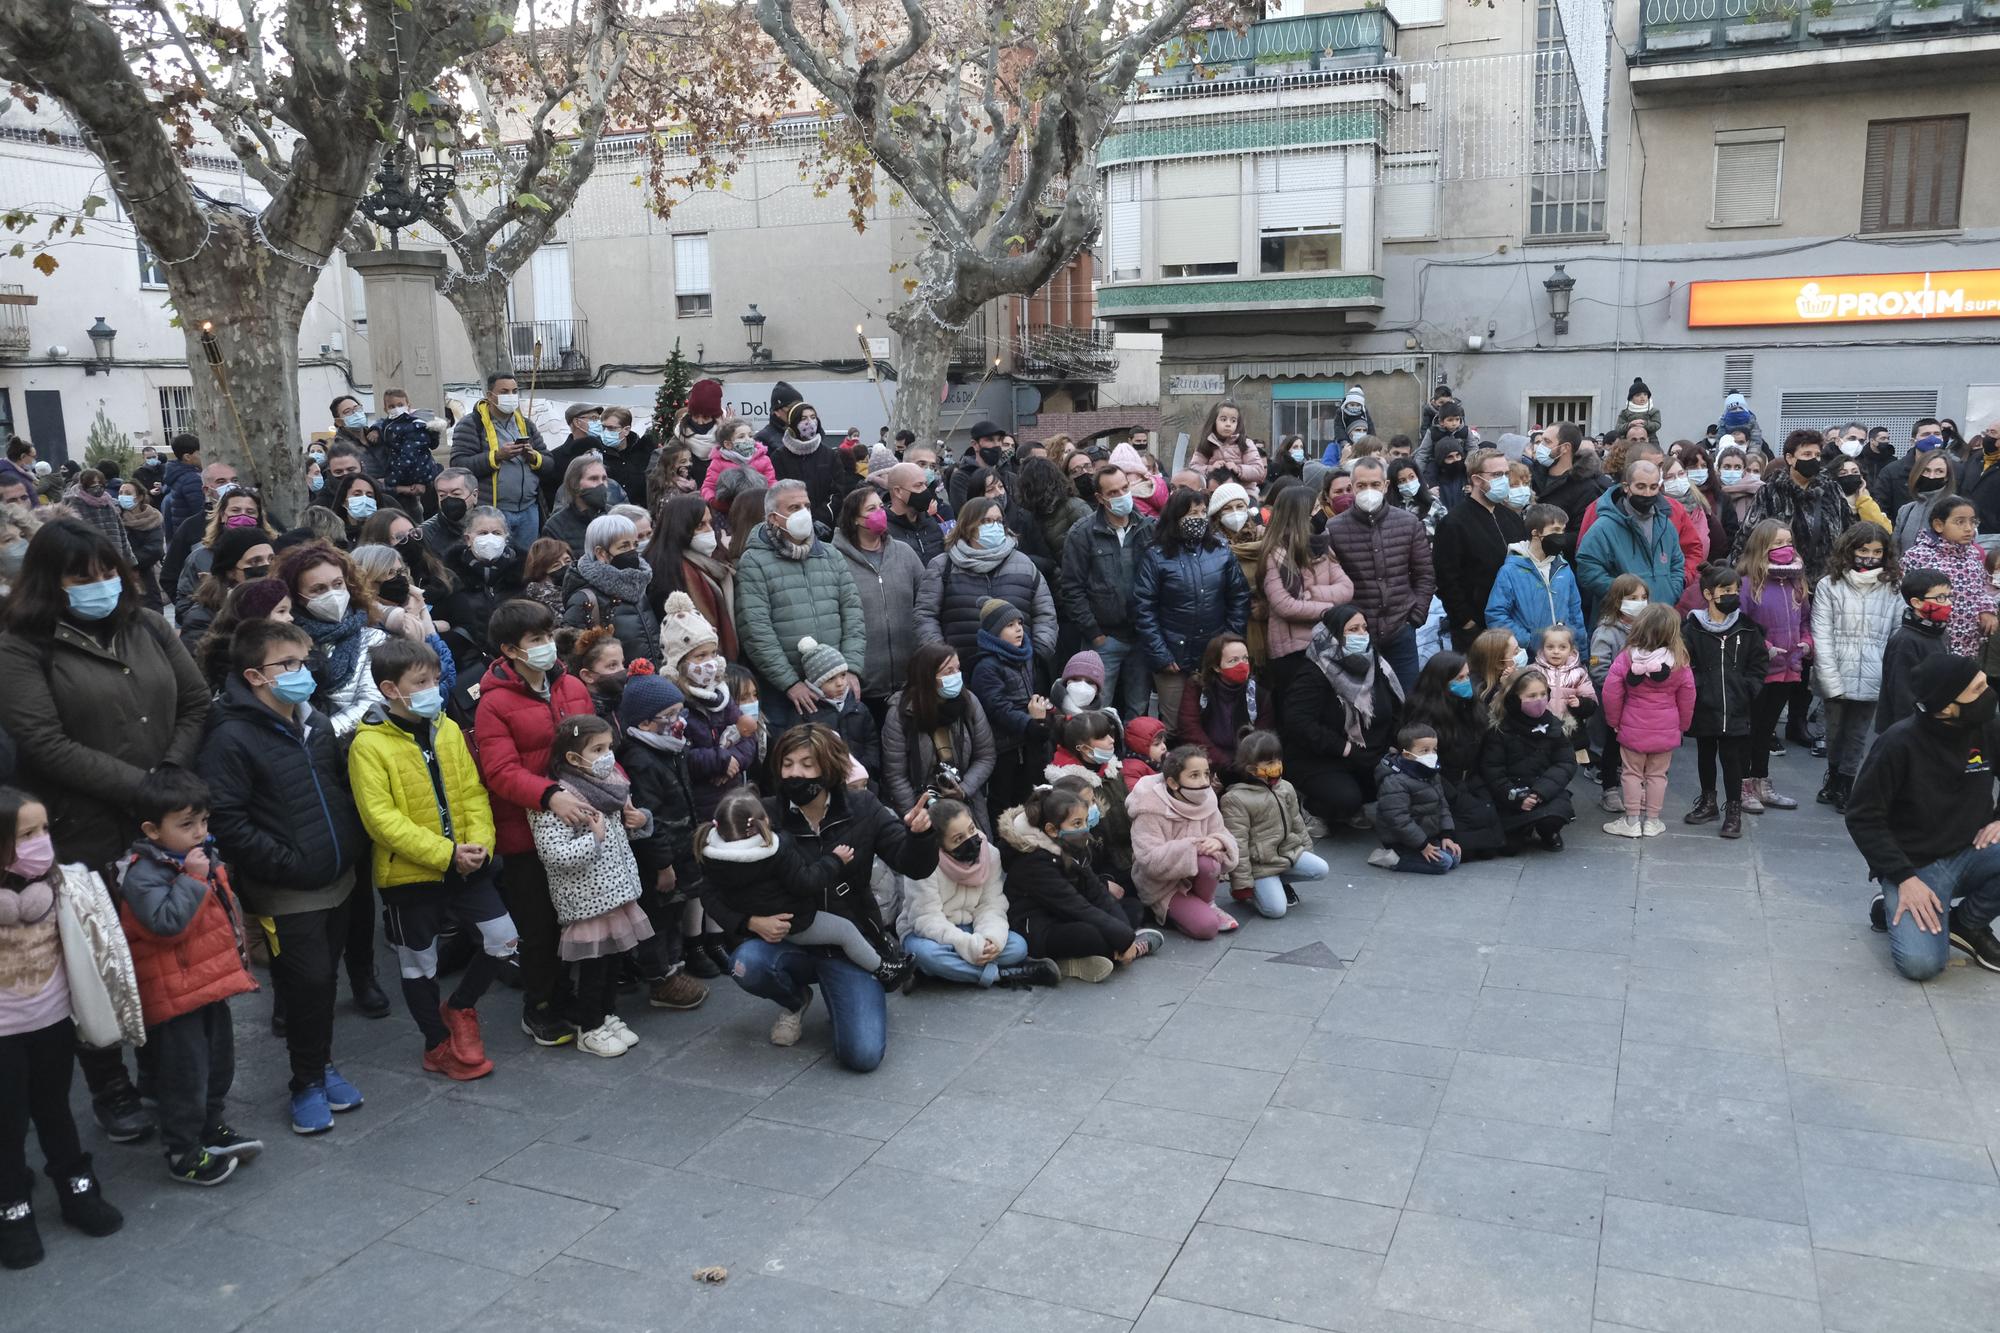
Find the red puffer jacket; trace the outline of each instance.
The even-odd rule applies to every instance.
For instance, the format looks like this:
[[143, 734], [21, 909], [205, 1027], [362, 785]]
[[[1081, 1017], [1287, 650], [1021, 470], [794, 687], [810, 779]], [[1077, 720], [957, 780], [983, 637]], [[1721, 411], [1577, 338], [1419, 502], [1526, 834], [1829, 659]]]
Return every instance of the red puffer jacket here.
[[119, 915], [130, 948], [146, 1026], [150, 1028], [232, 996], [258, 989], [245, 964], [240, 908], [229, 888], [226, 871], [217, 865], [189, 923], [177, 933], [155, 933], [133, 909], [136, 902], [142, 912], [177, 910], [165, 897], [146, 893], [144, 881], [186, 889], [172, 894], [183, 905], [198, 883], [161, 859], [134, 856], [121, 877]]
[[481, 682], [475, 717], [479, 741], [478, 768], [491, 800], [499, 852], [503, 855], [534, 854], [534, 840], [525, 815], [528, 809], [541, 808], [544, 797], [556, 784], [547, 774], [556, 726], [565, 717], [594, 712], [587, 688], [556, 666], [547, 676], [548, 697], [531, 690], [504, 658], [496, 658]]

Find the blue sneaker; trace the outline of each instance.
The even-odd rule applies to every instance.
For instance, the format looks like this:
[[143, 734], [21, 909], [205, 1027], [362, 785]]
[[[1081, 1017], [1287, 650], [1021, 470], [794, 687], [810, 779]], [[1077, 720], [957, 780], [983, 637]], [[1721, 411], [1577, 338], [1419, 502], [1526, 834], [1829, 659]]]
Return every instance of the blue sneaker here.
[[361, 1107], [364, 1100], [360, 1091], [340, 1074], [333, 1065], [329, 1063], [326, 1067], [324, 1078], [325, 1095], [329, 1109], [334, 1112], [344, 1112]]
[[321, 1085], [313, 1085], [291, 1094], [292, 1127], [295, 1133], [302, 1135], [313, 1135], [330, 1131], [333, 1123], [326, 1088]]

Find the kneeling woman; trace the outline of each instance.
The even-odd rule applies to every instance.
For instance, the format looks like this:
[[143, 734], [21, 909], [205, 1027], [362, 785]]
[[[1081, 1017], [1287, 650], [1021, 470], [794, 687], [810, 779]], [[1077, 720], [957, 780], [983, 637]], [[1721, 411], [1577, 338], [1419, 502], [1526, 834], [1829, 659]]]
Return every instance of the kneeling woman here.
[[912, 882], [898, 926], [905, 950], [920, 972], [937, 979], [989, 988], [1058, 984], [1061, 974], [1053, 960], [1029, 957], [1027, 940], [1010, 929], [998, 849], [980, 833], [969, 807], [957, 800], [939, 799], [928, 810], [941, 836], [938, 869], [927, 879]]
[[1095, 983], [1110, 977], [1115, 963], [1128, 963], [1159, 949], [1165, 937], [1151, 928], [1134, 929], [1090, 862], [1089, 800], [1076, 792], [1044, 787], [1032, 792], [1023, 805], [1002, 813], [1000, 835], [1009, 850], [1006, 879], [1009, 925], [1025, 940], [1032, 954], [1056, 960], [1062, 976]]
[[1313, 632], [1306, 666], [1298, 671], [1282, 706], [1280, 732], [1288, 774], [1306, 810], [1332, 826], [1371, 827], [1362, 807], [1374, 798], [1374, 770], [1400, 728], [1405, 699], [1401, 683], [1374, 645], [1363, 613], [1350, 603], [1327, 612]]

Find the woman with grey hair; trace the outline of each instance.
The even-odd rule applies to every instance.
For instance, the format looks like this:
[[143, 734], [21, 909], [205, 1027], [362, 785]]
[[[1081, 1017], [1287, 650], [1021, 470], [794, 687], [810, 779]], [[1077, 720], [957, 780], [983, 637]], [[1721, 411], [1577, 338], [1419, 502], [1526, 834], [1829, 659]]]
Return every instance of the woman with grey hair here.
[[652, 571], [639, 552], [636, 526], [628, 517], [607, 513], [592, 520], [585, 533], [584, 550], [565, 583], [563, 624], [578, 629], [609, 625], [622, 645], [628, 665], [641, 658], [653, 660], [658, 654], [659, 624], [647, 601]]

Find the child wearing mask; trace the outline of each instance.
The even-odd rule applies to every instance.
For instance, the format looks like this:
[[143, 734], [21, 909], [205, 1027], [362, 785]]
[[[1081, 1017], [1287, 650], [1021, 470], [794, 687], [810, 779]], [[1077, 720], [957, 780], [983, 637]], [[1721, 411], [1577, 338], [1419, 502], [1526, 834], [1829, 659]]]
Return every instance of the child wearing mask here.
[[1751, 531], [1737, 565], [1741, 576], [1738, 590], [1744, 615], [1763, 629], [1767, 650], [1765, 680], [1753, 707], [1746, 774], [1740, 797], [1745, 814], [1796, 809], [1798, 801], [1777, 791], [1770, 780], [1770, 753], [1780, 714], [1789, 703], [1796, 719], [1803, 719], [1809, 694], [1803, 682], [1809, 629], [1805, 567], [1789, 527], [1777, 519], [1765, 519]]
[[1055, 719], [1060, 722], [1082, 713], [1110, 707], [1110, 702], [1104, 699], [1105, 670], [1101, 657], [1093, 650], [1085, 649], [1074, 654], [1064, 665], [1054, 688]]
[[591, 1055], [614, 1059], [638, 1044], [639, 1038], [614, 1012], [622, 958], [654, 933], [650, 922], [637, 904], [642, 889], [631, 841], [651, 833], [652, 816], [631, 803], [629, 781], [617, 767], [611, 725], [593, 715], [568, 716], [556, 725], [547, 772], [549, 779], [586, 807], [587, 820], [579, 827], [546, 810], [530, 810], [528, 817], [537, 855], [547, 870], [550, 894], [561, 929], [557, 956], [576, 970], [577, 1045]]
[[1581, 659], [1574, 632], [1566, 625], [1556, 625], [1544, 630], [1539, 637], [1533, 666], [1543, 673], [1550, 686], [1550, 710], [1570, 723], [1571, 734], [1580, 741], [1574, 756], [1579, 766], [1589, 763], [1589, 750], [1581, 743], [1584, 728], [1598, 711], [1598, 700], [1594, 684]]
[[1604, 716], [1618, 739], [1622, 770], [1624, 815], [1603, 825], [1607, 834], [1631, 838], [1657, 836], [1666, 830], [1662, 819], [1667, 775], [1674, 753], [1692, 723], [1695, 688], [1687, 651], [1673, 607], [1649, 604], [1636, 618], [1624, 648], [1614, 659], [1605, 681]]
[[[1816, 800], [1844, 812], [1847, 796], [1868, 744], [1868, 734], [1880, 694], [1884, 656], [1903, 606], [1896, 587], [1902, 574], [1888, 529], [1870, 521], [1851, 525], [1834, 543], [1825, 574], [1814, 590], [1810, 616], [1813, 643], [1812, 682], [1822, 701], [1826, 726], [1827, 774]], [[1986, 657], [1991, 661], [1996, 647], [1989, 638]]]
[[1433, 728], [1420, 722], [1403, 726], [1396, 739], [1396, 749], [1384, 755], [1376, 770], [1377, 800], [1374, 824], [1382, 845], [1368, 855], [1370, 866], [1412, 873], [1443, 875], [1462, 861], [1462, 849], [1449, 835], [1455, 830], [1450, 805], [1439, 771], [1438, 736]]
[[600, 625], [577, 633], [565, 659], [566, 668], [589, 692], [594, 713], [613, 725], [616, 735], [619, 698], [629, 678], [623, 646], [609, 625]]
[[1567, 788], [1577, 769], [1569, 720], [1552, 706], [1552, 687], [1539, 669], [1527, 668], [1517, 673], [1488, 709], [1488, 728], [1481, 744], [1480, 773], [1499, 813], [1509, 853], [1523, 849], [1531, 832], [1545, 849], [1556, 852], [1563, 848], [1561, 829], [1575, 817]]
[[1276, 733], [1255, 728], [1244, 733], [1235, 750], [1235, 770], [1245, 777], [1226, 788], [1220, 799], [1221, 820], [1242, 853], [1229, 872], [1233, 899], [1250, 902], [1263, 917], [1280, 918], [1299, 900], [1290, 880], [1320, 881], [1331, 868], [1312, 851], [1312, 842], [1295, 788], [1283, 778], [1282, 746]]
[[1089, 798], [1071, 791], [1047, 787], [1037, 788], [1021, 806], [1005, 811], [999, 821], [1011, 929], [1024, 939], [1031, 954], [1056, 960], [1061, 977], [1097, 983], [1111, 976], [1117, 963], [1128, 963], [1159, 950], [1165, 937], [1153, 928], [1133, 928], [1119, 900], [1111, 894], [1090, 861]]
[[[1591, 633], [1586, 670], [1601, 702], [1612, 663], [1623, 650], [1633, 623], [1649, 603], [1649, 590], [1637, 575], [1623, 574], [1613, 580], [1598, 611], [1598, 620]], [[1602, 790], [1601, 807], [1606, 813], [1624, 813], [1617, 738], [1612, 728], [1605, 724], [1601, 710], [1590, 721], [1590, 734], [1599, 755], [1599, 777]]]
[[741, 717], [756, 723], [756, 757], [759, 765], [767, 761], [770, 737], [769, 725], [762, 715], [757, 681], [753, 671], [740, 664], [731, 661], [724, 672], [724, 681], [738, 707]]
[[1166, 725], [1158, 719], [1142, 716], [1127, 723], [1123, 732], [1127, 753], [1122, 762], [1122, 774], [1128, 793], [1144, 777], [1157, 773], [1168, 750]]
[[652, 832], [632, 842], [643, 888], [639, 904], [655, 928], [655, 938], [640, 947], [637, 958], [639, 976], [648, 986], [651, 1007], [685, 1010], [696, 1008], [707, 998], [707, 989], [687, 973], [688, 940], [699, 936], [703, 916], [693, 898], [700, 871], [693, 857], [694, 789], [686, 758], [688, 745], [684, 695], [672, 682], [658, 675], [640, 675], [629, 681], [618, 706], [624, 735], [616, 753], [631, 783], [633, 804], [653, 816]]
[[904, 948], [917, 971], [940, 980], [978, 986], [1012, 988], [1059, 984], [1063, 973], [1052, 959], [1030, 957], [1026, 939], [1010, 929], [999, 850], [980, 833], [969, 806], [945, 797], [930, 805], [931, 822], [940, 830], [940, 860], [933, 875], [911, 882], [898, 925]]
[[1488, 628], [1509, 630], [1522, 648], [1533, 649], [1538, 634], [1553, 625], [1576, 627], [1584, 623], [1580, 590], [1568, 559], [1568, 513], [1555, 505], [1531, 505], [1524, 516], [1528, 539], [1508, 545], [1508, 554], [1495, 579], [1484, 613]]
[[[1706, 566], [1699, 581], [1704, 607], [1687, 615], [1683, 628], [1695, 681], [1695, 706], [1690, 734], [1696, 737], [1701, 791], [1694, 808], [1684, 817], [1689, 825], [1721, 820], [1720, 837], [1741, 837], [1742, 785], [1747, 767], [1755, 697], [1763, 690], [1768, 653], [1762, 628], [1742, 614], [1737, 572], [1724, 562]], [[1715, 773], [1719, 761], [1722, 778], [1722, 799], [1719, 808]]]
[[1235, 918], [1213, 904], [1217, 886], [1236, 864], [1241, 852], [1221, 817], [1208, 759], [1201, 747], [1189, 745], [1172, 750], [1165, 756], [1160, 773], [1141, 780], [1128, 795], [1127, 808], [1131, 816], [1135, 887], [1148, 909], [1192, 938], [1205, 940], [1240, 928]]
[[1904, 573], [1900, 586], [1903, 610], [1899, 625], [1884, 648], [1878, 701], [1875, 712], [1875, 730], [1878, 735], [1914, 712], [1913, 672], [1924, 659], [1949, 652], [1945, 636], [1953, 610], [1953, 593], [1948, 576], [1940, 570], [1912, 567]]
[[822, 644], [808, 636], [798, 642], [802, 678], [811, 690], [817, 703], [813, 711], [800, 713], [797, 724], [818, 723], [836, 732], [847, 745], [852, 759], [873, 775], [881, 770], [879, 732], [873, 716], [862, 700], [858, 684], [838, 647]]
[[1032, 690], [1032, 650], [1022, 613], [1004, 599], [988, 598], [982, 606], [977, 642], [979, 656], [967, 683], [987, 716], [996, 749], [995, 769], [988, 783], [989, 809], [997, 819], [1000, 812], [1019, 804], [1031, 782], [1031, 775], [1042, 768], [1048, 745], [1050, 702]]

